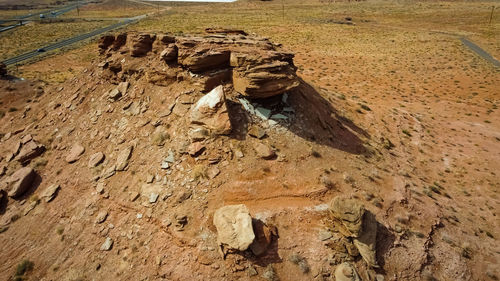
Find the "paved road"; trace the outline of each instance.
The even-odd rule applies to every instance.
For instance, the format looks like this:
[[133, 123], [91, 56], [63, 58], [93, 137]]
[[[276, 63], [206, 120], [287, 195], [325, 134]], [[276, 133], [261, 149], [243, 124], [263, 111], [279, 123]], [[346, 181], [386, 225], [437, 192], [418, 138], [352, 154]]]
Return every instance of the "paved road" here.
[[[25, 15], [10, 19], [6, 19], [0, 20], [0, 24], [3, 24], [9, 22], [21, 20], [35, 16], [32, 14], [27, 14]], [[49, 10], [48, 12], [50, 12]]]
[[20, 21], [17, 23], [9, 26], [3, 27], [0, 28], [0, 32], [2, 32], [21, 26], [26, 24], [30, 22], [29, 18], [34, 17], [39, 17], [41, 13], [42, 14], [47, 18], [54, 18], [58, 16], [73, 10], [79, 7], [83, 6], [87, 4], [87, 2], [81, 2], [83, 3], [76, 4], [72, 4], [65, 7], [53, 10], [49, 10], [44, 12], [37, 13], [25, 15], [11, 20], [4, 20], [0, 21], [0, 24], [7, 22], [16, 21]]
[[461, 37], [460, 39], [465, 46], [466, 46], [477, 54], [484, 59], [488, 61], [497, 67], [500, 67], [500, 61], [497, 60], [492, 56], [484, 50], [477, 45], [470, 41], [466, 38], [465, 37]]
[[125, 19], [119, 22], [109, 26], [103, 28], [97, 29], [91, 32], [79, 35], [56, 43], [52, 44], [46, 46], [6, 60], [2, 62], [7, 65], [13, 65], [40, 55], [46, 52], [67, 46], [83, 40], [85, 40], [108, 31], [118, 28], [137, 21], [145, 17], [147, 15], [142, 15], [137, 17], [129, 18]]

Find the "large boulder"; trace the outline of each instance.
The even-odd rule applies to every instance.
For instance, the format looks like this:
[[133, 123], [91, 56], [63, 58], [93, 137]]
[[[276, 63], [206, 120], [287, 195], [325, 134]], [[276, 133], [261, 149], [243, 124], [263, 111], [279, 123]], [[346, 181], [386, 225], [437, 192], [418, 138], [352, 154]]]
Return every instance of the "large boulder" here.
[[124, 45], [126, 44], [127, 38], [127, 33], [122, 33], [117, 35], [111, 47], [111, 49], [115, 51], [119, 49]]
[[178, 51], [176, 45], [172, 43], [169, 43], [166, 48], [161, 52], [160, 57], [163, 61], [168, 62], [172, 62], [177, 60]]
[[252, 225], [252, 219], [246, 206], [242, 204], [238, 205], [230, 205], [219, 208], [214, 214], [213, 222], [217, 230], [218, 242], [220, 246], [226, 246], [231, 249], [242, 251], [247, 250], [254, 240], [255, 236]]
[[376, 260], [376, 249], [377, 227], [377, 223], [373, 214], [367, 211], [364, 216], [362, 227], [363, 231], [361, 233], [358, 238], [353, 239], [353, 242], [365, 262], [371, 267], [377, 268], [379, 267]]
[[113, 43], [115, 40], [115, 36], [111, 35], [105, 35], [101, 37], [98, 43], [98, 47], [100, 51], [101, 54], [105, 52]]
[[241, 53], [235, 52], [231, 53], [230, 64], [233, 68], [233, 84], [236, 91], [251, 98], [265, 98], [281, 94], [293, 89], [299, 86], [299, 80], [295, 72], [296, 70], [293, 64], [293, 54], [269, 51], [263, 54], [261, 52], [249, 53]]
[[336, 229], [343, 235], [347, 237], [359, 237], [361, 233], [362, 229], [362, 223], [365, 210], [364, 206], [357, 200], [353, 199], [348, 199], [337, 196], [330, 203], [329, 209], [333, 219]]
[[15, 198], [20, 196], [26, 192], [32, 185], [36, 177], [36, 172], [32, 168], [28, 167], [23, 167], [15, 172], [2, 183], [2, 188], [6, 189], [8, 196]]
[[[167, 86], [172, 77], [182, 81], [188, 79], [196, 85], [205, 85], [205, 90], [215, 85], [219, 85], [223, 82], [233, 82], [235, 91], [252, 98], [265, 98], [282, 94], [295, 88], [300, 84], [293, 61], [294, 54], [282, 51], [279, 45], [274, 44], [267, 39], [248, 35], [242, 30], [213, 28], [207, 30], [208, 35], [200, 36], [185, 36], [138, 34], [139, 33], [121, 34], [115, 37], [111, 44], [112, 36], [102, 38], [99, 45], [101, 49], [108, 56], [105, 62], [108, 69], [113, 73], [122, 72], [125, 76], [145, 70], [133, 65], [143, 61], [133, 58], [137, 57], [150, 56], [147, 65], [155, 71], [148, 75], [150, 82], [160, 86]], [[176, 75], [165, 75], [165, 62], [169, 65]], [[129, 52], [118, 49], [125, 43]]]
[[152, 46], [155, 39], [154, 37], [149, 34], [139, 34], [139, 35], [133, 38], [132, 41], [131, 55], [134, 57], [140, 57], [145, 55], [152, 50]]
[[230, 51], [223, 47], [215, 48], [212, 45], [202, 41], [191, 39], [179, 39], [176, 43], [178, 50], [178, 63], [187, 68], [191, 71], [197, 73], [209, 70], [220, 69], [229, 67], [230, 55]]
[[374, 215], [368, 211], [366, 211], [363, 205], [357, 200], [344, 198], [337, 196], [330, 203], [329, 209], [335, 229], [339, 231], [343, 236], [351, 238], [353, 243], [368, 266], [376, 268], [379, 267], [376, 260], [376, 249], [377, 227], [377, 223]]
[[213, 133], [222, 135], [231, 133], [231, 125], [225, 100], [224, 90], [223, 86], [218, 86], [210, 92], [202, 97], [194, 106], [191, 111], [191, 123], [194, 124], [203, 126]]

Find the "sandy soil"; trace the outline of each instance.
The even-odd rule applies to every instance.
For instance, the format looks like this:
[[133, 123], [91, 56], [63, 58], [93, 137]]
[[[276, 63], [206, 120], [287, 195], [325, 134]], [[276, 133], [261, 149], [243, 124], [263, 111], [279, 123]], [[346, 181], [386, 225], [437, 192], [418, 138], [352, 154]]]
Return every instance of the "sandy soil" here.
[[[170, 149], [180, 149], [185, 138], [187, 104], [178, 107], [170, 117], [158, 118], [156, 114], [172, 103], [177, 95], [194, 87], [184, 82], [163, 87], [145, 83], [132, 85], [133, 100], [148, 101], [148, 111], [138, 116], [125, 116], [121, 110], [126, 100], [112, 105], [100, 98], [113, 84], [96, 74], [99, 59], [94, 45], [23, 67], [24, 73], [44, 72], [46, 82], [23, 82], [1, 81], [0, 108], [5, 114], [0, 123], [0, 133], [18, 132], [0, 144], [0, 157], [5, 156], [22, 136], [29, 134], [50, 148], [35, 165], [43, 180], [24, 199], [2, 202], [0, 225], [9, 228], [0, 235], [0, 277], [8, 280], [22, 260], [33, 260], [35, 269], [27, 274], [28, 280], [260, 280], [270, 264], [281, 280], [334, 280], [330, 249], [319, 236], [327, 227], [325, 206], [336, 194], [359, 198], [379, 221], [378, 258], [385, 280], [495, 280], [499, 278], [499, 220], [500, 116], [498, 112], [500, 78], [498, 70], [469, 51], [454, 36], [426, 30], [357, 22], [355, 27], [333, 24], [314, 25], [315, 37], [307, 37], [309, 25], [296, 25], [300, 40], [287, 39], [286, 34], [293, 27], [271, 26], [266, 31], [296, 54], [295, 63], [303, 83], [289, 98], [298, 114], [292, 125], [266, 130], [268, 137], [264, 141], [274, 147], [283, 158], [269, 161], [258, 159], [252, 150], [253, 138], [235, 135], [214, 140], [206, 157], [221, 155], [220, 174], [213, 179], [194, 179], [194, 168], [207, 159], [196, 160], [187, 155], [181, 156], [172, 174], [166, 175], [159, 165]], [[212, 216], [216, 208], [235, 203], [247, 204], [252, 215], [278, 228], [279, 237], [265, 256], [257, 258], [247, 254], [230, 256], [225, 260], [218, 254]], [[106, 156], [103, 170], [114, 162], [119, 151], [127, 144], [136, 145], [128, 169], [107, 179], [103, 194], [97, 193], [93, 177], [103, 171], [87, 168], [90, 154], [101, 150]], [[166, 194], [172, 194], [152, 205], [145, 196], [131, 202], [130, 195], [143, 189], [148, 177], [157, 174]], [[25, 216], [24, 211], [44, 188], [55, 183], [62, 185], [56, 199], [48, 204], [43, 201]], [[153, 145], [151, 137], [158, 119], [171, 136], [163, 147]], [[67, 164], [63, 158], [75, 142], [83, 143], [87, 152], [74, 164]], [[306, 275], [288, 259], [297, 253], [306, 258], [311, 269]], [[187, 215], [188, 223], [182, 232], [175, 229], [175, 215]], [[72, 77], [60, 85], [51, 81], [51, 71]], [[114, 239], [113, 249], [108, 252], [98, 250], [108, 235]], [[95, 55], [92, 63], [78, 64], [78, 55], [87, 52]], [[96, 215], [105, 209], [109, 214], [104, 224], [95, 224]], [[369, 280], [362, 259], [355, 262], [364, 280]], [[8, 165], [8, 173], [15, 171], [16, 165], [2, 160], [1, 165]], [[324, 128], [318, 118], [326, 119], [335, 126]], [[230, 157], [235, 150], [242, 150], [244, 158]], [[192, 191], [189, 200], [178, 200], [186, 191]], [[257, 270], [258, 276], [248, 276], [251, 267]], [[325, 176], [332, 183], [333, 189], [324, 185]], [[169, 180], [164, 186], [163, 175]]]

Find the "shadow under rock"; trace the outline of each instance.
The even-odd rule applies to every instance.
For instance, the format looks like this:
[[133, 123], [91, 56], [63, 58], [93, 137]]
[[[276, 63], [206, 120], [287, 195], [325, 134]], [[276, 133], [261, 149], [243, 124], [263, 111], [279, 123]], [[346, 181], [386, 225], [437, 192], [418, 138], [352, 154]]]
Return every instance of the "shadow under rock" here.
[[353, 154], [363, 154], [366, 150], [362, 141], [357, 134], [369, 138], [368, 133], [356, 125], [350, 120], [338, 114], [337, 110], [332, 106], [330, 102], [321, 96], [316, 89], [302, 80], [300, 86], [291, 92], [288, 101], [290, 105], [295, 111], [296, 115], [295, 120], [286, 128], [298, 136], [321, 145], [326, 145]]
[[383, 269], [385, 264], [385, 261], [384, 257], [387, 252], [394, 246], [395, 236], [392, 232], [383, 225], [377, 222], [377, 227], [376, 250], [376, 259], [378, 264], [381, 268], [376, 269], [377, 273], [385, 273]]
[[7, 193], [5, 191], [1, 190], [0, 191], [2, 194], [3, 192], [3, 195], [0, 200], [0, 215], [6, 214], [5, 213], [7, 209], [8, 201]]
[[[282, 113], [285, 107], [291, 107], [295, 113], [285, 122], [279, 122], [281, 125], [294, 134], [302, 138], [315, 143], [328, 146], [337, 149], [353, 154], [364, 154], [366, 150], [359, 136], [370, 138], [369, 134], [364, 130], [356, 125], [350, 120], [340, 115], [330, 102], [321, 96], [315, 89], [300, 78], [300, 85], [296, 88], [288, 93], [288, 98], [285, 104], [282, 100], [282, 95], [272, 97], [264, 99], [252, 100], [252, 103], [260, 105], [265, 108], [271, 110], [272, 114]], [[246, 136], [251, 120], [242, 105], [238, 102], [227, 100], [229, 113], [233, 130], [231, 137], [240, 140], [244, 140]]]
[[42, 178], [41, 177], [37, 172], [31, 186], [28, 190], [18, 197], [14, 198], [16, 201], [20, 201], [25, 199], [29, 199], [32, 194], [36, 191], [42, 182]]

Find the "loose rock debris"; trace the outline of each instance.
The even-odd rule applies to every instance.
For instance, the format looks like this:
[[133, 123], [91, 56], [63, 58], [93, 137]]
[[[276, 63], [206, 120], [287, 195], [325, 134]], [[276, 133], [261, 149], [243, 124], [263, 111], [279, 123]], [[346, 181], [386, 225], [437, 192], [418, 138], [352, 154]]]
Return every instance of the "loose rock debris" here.
[[[332, 167], [321, 154], [325, 151], [312, 128], [317, 122], [325, 135], [335, 140], [339, 136], [332, 133], [334, 111], [324, 110], [322, 99], [305, 111], [302, 104], [310, 98], [296, 74], [292, 54], [266, 39], [239, 33], [200, 35], [139, 34], [131, 32], [103, 37], [99, 44], [101, 56], [87, 73], [56, 89], [61, 97], [43, 105], [39, 124], [13, 129], [3, 135], [1, 144], [9, 148], [0, 160], [0, 175], [3, 185], [0, 200], [7, 203], [10, 225], [15, 224], [16, 216], [10, 216], [18, 209], [24, 219], [36, 218], [48, 210], [63, 209], [50, 223], [68, 225], [58, 241], [76, 236], [74, 249], [102, 249], [89, 255], [90, 259], [99, 261], [100, 274], [110, 268], [106, 261], [133, 267], [155, 259], [153, 267], [158, 271], [152, 279], [176, 279], [192, 271], [223, 280], [257, 276], [271, 280], [288, 280], [292, 276], [302, 280], [355, 280], [384, 277], [374, 274], [384, 265], [377, 250], [391, 247], [391, 229], [384, 231], [369, 210], [376, 208], [359, 199], [335, 198], [328, 206], [325, 201], [346, 190], [362, 188], [356, 174], [349, 173], [342, 181], [342, 166]], [[36, 185], [32, 173], [42, 178], [41, 189], [27, 192]], [[323, 217], [331, 217], [331, 222], [311, 231]], [[50, 158], [47, 169], [37, 161]], [[357, 129], [352, 126], [334, 132], [339, 133]], [[303, 123], [309, 114], [316, 123]], [[217, 248], [222, 248], [223, 258], [217, 255]], [[301, 130], [291, 131], [291, 125], [296, 125]], [[314, 161], [323, 161], [321, 167], [314, 165]], [[367, 196], [365, 201], [380, 199]], [[56, 272], [63, 279], [64, 271]], [[352, 142], [355, 137], [342, 140]]]

